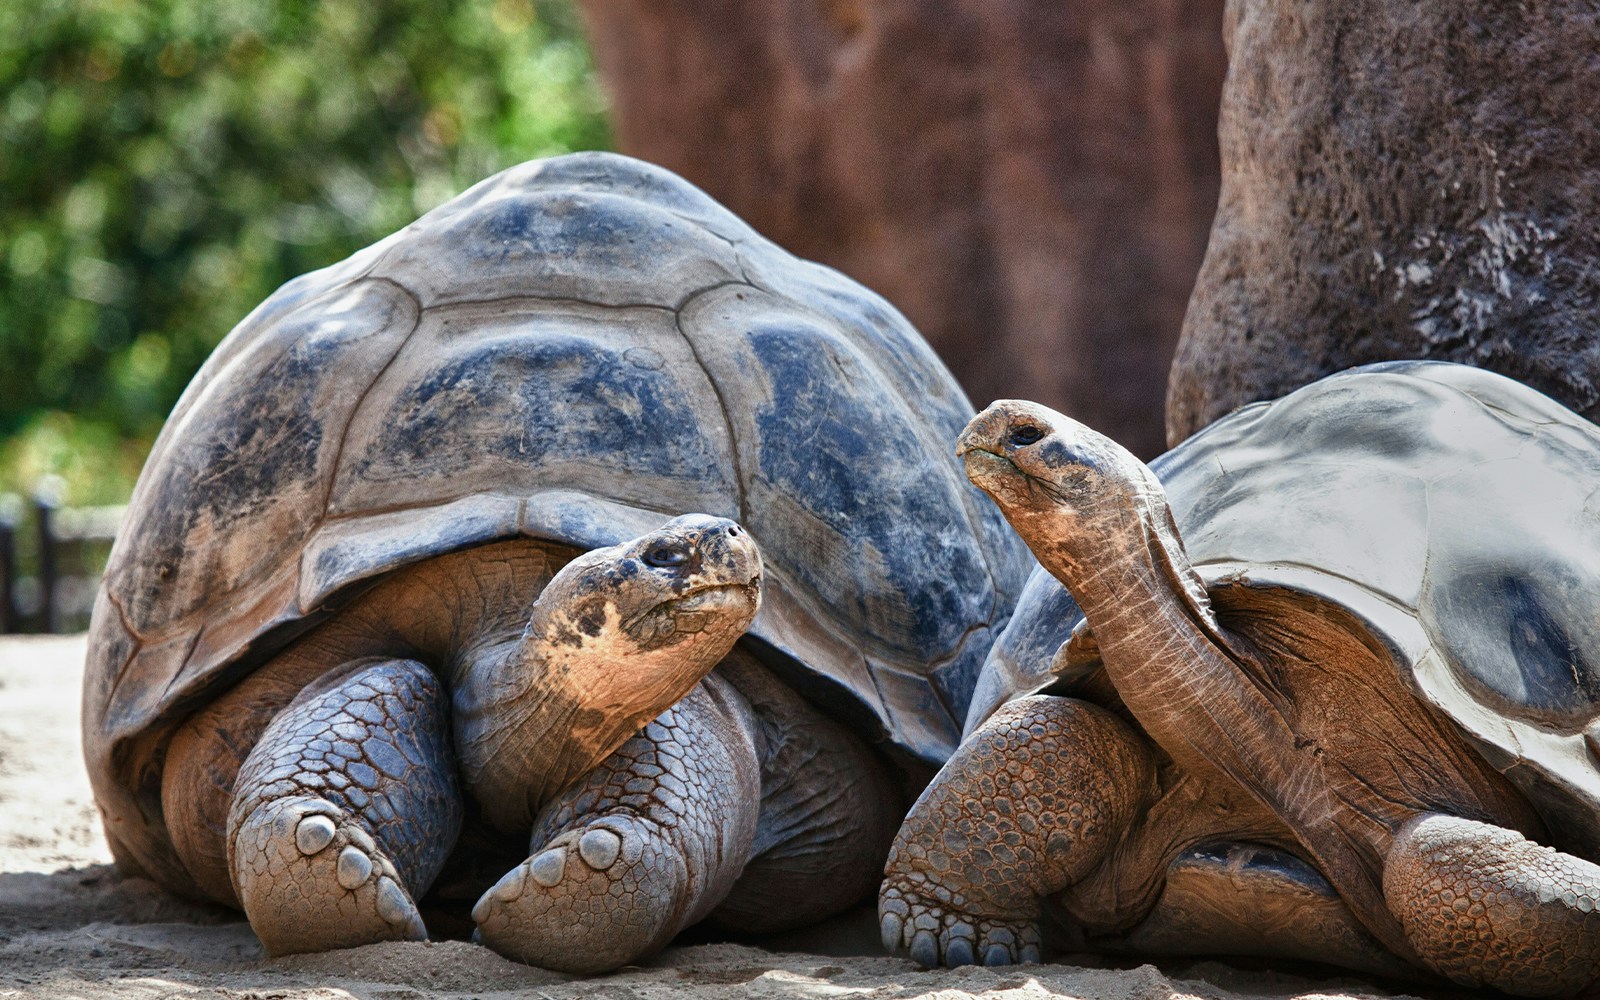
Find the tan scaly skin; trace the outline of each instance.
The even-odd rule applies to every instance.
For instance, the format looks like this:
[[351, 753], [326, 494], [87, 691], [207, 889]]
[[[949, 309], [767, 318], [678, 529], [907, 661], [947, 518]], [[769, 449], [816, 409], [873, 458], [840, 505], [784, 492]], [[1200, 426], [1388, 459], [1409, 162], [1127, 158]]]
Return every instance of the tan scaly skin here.
[[659, 532], [623, 546], [588, 551], [571, 561], [545, 586], [519, 636], [482, 645], [462, 658], [451, 684], [456, 752], [463, 780], [493, 825], [508, 832], [526, 829], [541, 806], [613, 753], [645, 724], [682, 699], [733, 647], [759, 609], [761, 561], [753, 540], [737, 526], [703, 517], [731, 537], [713, 542], [708, 528]]
[[[1562, 995], [1591, 985], [1600, 974], [1600, 867], [1530, 842], [1541, 826], [1527, 805], [1442, 722], [1420, 709], [1396, 680], [1365, 669], [1358, 655], [1319, 663], [1316, 643], [1279, 637], [1284, 648], [1300, 655], [1272, 656], [1272, 642], [1231, 632], [1218, 618], [1183, 549], [1161, 486], [1150, 470], [1114, 442], [1045, 407], [1002, 400], [971, 421], [958, 445], [971, 479], [992, 497], [1044, 566], [1070, 589], [1094, 631], [1108, 677], [1132, 715], [1208, 805], [1244, 817], [1264, 810], [1325, 875], [1368, 931], [1396, 954], [1463, 984], [1531, 995]], [[916, 894], [926, 923], [946, 922], [971, 897], [981, 905], [1014, 887], [964, 882], [967, 857], [953, 858], [954, 879], [937, 884], [909, 852], [908, 837], [938, 834], [918, 818], [956, 779], [1006, 799], [993, 770], [946, 779], [954, 761], [913, 812], [891, 855], [884, 890], [885, 936], [919, 947], [896, 898]], [[1071, 866], [1119, 884], [1139, 874], [1122, 863], [1145, 821], [1100, 837], [1110, 848], [1077, 838], [1072, 847], [1095, 855]], [[1371, 724], [1361, 733], [1328, 724], [1300, 703], [1316, 704], [1343, 669]], [[1024, 892], [1055, 892], [1071, 880], [1048, 843], [1053, 831], [1024, 832], [1043, 857], [999, 876], [1034, 881]], [[1136, 788], [1107, 793], [1110, 776], [1092, 781], [1067, 777], [1062, 791], [1139, 813], [1153, 798]], [[1045, 726], [1012, 727], [986, 738], [1009, 764], [1012, 742], [1056, 739]], [[1092, 754], [1126, 755], [1126, 732]], [[923, 938], [919, 958], [934, 957], [939, 938]]]

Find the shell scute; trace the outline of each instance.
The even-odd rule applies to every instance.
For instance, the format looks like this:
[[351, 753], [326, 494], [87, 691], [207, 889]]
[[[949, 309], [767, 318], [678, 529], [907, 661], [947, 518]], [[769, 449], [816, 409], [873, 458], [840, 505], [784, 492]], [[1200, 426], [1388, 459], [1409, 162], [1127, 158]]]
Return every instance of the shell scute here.
[[522, 297], [571, 300], [605, 306], [643, 305], [674, 310], [688, 293], [742, 278], [736, 254], [728, 242], [670, 211], [629, 197], [585, 191], [503, 188], [499, 194], [482, 199], [474, 212], [455, 212], [412, 228], [409, 239], [394, 243], [371, 272], [402, 284], [427, 310], [455, 303], [490, 302]]
[[[523, 493], [559, 485], [586, 485], [599, 496], [622, 496], [641, 502], [662, 496], [686, 500], [694, 494], [723, 498], [733, 488], [727, 432], [719, 417], [703, 412], [709, 391], [704, 373], [672, 328], [671, 317], [661, 312], [628, 315], [632, 337], [618, 337], [614, 326], [559, 307], [552, 310], [513, 309], [485, 320], [479, 336], [451, 336], [430, 316], [371, 393], [355, 423], [334, 487], [335, 512], [371, 510], [401, 489], [406, 495], [439, 500], [458, 490], [476, 491], [491, 481], [498, 492]], [[626, 355], [642, 345], [663, 359], [660, 365], [638, 365]]]
[[307, 301], [232, 356], [227, 378], [212, 378], [184, 397], [156, 446], [131, 503], [137, 514], [129, 518], [106, 573], [109, 589], [117, 595], [126, 620], [138, 636], [159, 633], [204, 610], [216, 593], [249, 585], [281, 568], [281, 556], [269, 547], [228, 544], [226, 539], [244, 532], [260, 532], [267, 537], [296, 537], [309, 531], [322, 516], [330, 476], [350, 413], [416, 324], [414, 303], [385, 283], [358, 282], [331, 295]]

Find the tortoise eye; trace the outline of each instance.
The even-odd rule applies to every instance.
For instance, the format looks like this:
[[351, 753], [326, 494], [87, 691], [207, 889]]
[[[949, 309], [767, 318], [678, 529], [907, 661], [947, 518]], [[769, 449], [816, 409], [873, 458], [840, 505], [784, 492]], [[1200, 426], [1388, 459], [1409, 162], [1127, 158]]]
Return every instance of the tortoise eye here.
[[1045, 437], [1045, 432], [1040, 428], [1031, 424], [1024, 424], [1012, 428], [1009, 435], [1009, 443], [1014, 446], [1021, 447], [1033, 444]]
[[642, 558], [647, 565], [658, 568], [675, 568], [683, 565], [689, 560], [689, 554], [684, 547], [665, 543], [660, 543], [653, 546], [645, 552]]

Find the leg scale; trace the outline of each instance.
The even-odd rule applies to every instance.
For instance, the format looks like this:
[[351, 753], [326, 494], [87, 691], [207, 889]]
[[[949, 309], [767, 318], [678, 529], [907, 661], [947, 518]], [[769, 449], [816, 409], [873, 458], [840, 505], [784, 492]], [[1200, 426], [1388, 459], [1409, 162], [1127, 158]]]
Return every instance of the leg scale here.
[[1425, 964], [1458, 983], [1529, 996], [1565, 996], [1580, 993], [1600, 979], [1600, 866], [1532, 842], [1511, 830], [1453, 816], [1426, 814], [1408, 821], [1401, 829], [1387, 857], [1383, 877], [1384, 898]]
[[350, 663], [312, 684], [274, 718], [240, 770], [228, 819], [229, 864], [235, 891], [253, 927], [270, 954], [328, 950], [385, 940], [426, 938], [426, 931], [413, 901], [426, 890], [452, 848], [461, 823], [461, 805], [450, 754], [443, 688], [427, 668], [413, 661], [391, 660]]
[[759, 802], [759, 773], [747, 705], [729, 685], [713, 675], [637, 734], [585, 778], [542, 809], [535, 823], [530, 857], [485, 893], [473, 910], [479, 940], [505, 956], [574, 974], [605, 971], [654, 953], [683, 928], [701, 919], [725, 897], [750, 856]]
[[1032, 696], [1004, 706], [957, 750], [912, 809], [893, 844], [880, 894], [880, 925], [886, 949], [908, 948], [912, 959], [925, 966], [981, 962], [990, 966], [1039, 960], [1041, 901], [1091, 872], [1126, 831], [1154, 785], [1154, 763], [1146, 742], [1117, 717], [1095, 706], [1069, 698]]

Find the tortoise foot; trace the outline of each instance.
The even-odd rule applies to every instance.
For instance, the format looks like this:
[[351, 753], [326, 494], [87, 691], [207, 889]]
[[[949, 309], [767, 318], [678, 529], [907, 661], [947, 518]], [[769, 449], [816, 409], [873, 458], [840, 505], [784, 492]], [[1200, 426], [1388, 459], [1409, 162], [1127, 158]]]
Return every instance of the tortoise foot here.
[[585, 973], [609, 970], [653, 951], [677, 930], [681, 915], [690, 907], [691, 884], [685, 860], [664, 831], [652, 821], [625, 815], [611, 815], [556, 836], [483, 895], [472, 911], [481, 943], [510, 958], [566, 972]]
[[265, 801], [238, 825], [233, 841], [233, 871], [237, 893], [253, 928], [270, 955], [330, 950], [389, 940], [423, 940], [428, 935], [422, 920], [392, 863], [369, 834], [331, 802], [314, 797], [292, 797]]
[[912, 960], [925, 967], [982, 964], [988, 967], [1040, 961], [1040, 932], [1037, 922], [1024, 920], [1005, 920], [964, 913], [952, 906], [930, 900], [908, 885], [890, 882], [884, 884], [879, 903], [880, 928], [885, 949], [892, 951], [908, 949]]
[[561, 971], [589, 974], [643, 959], [665, 945], [679, 930], [704, 918], [726, 897], [750, 858], [760, 799], [759, 769], [749, 725], [750, 710], [737, 691], [714, 673], [622, 746], [582, 780], [545, 806], [534, 824], [530, 857], [499, 881], [473, 908], [480, 941], [507, 957]]
[[1152, 754], [1142, 737], [1109, 712], [1069, 697], [1033, 696], [1007, 703], [963, 742], [906, 816], [887, 859], [879, 909], [884, 945], [891, 950], [906, 947], [919, 965], [1038, 961], [1043, 901], [1076, 882], [1099, 864], [1128, 826], [1153, 784]]

